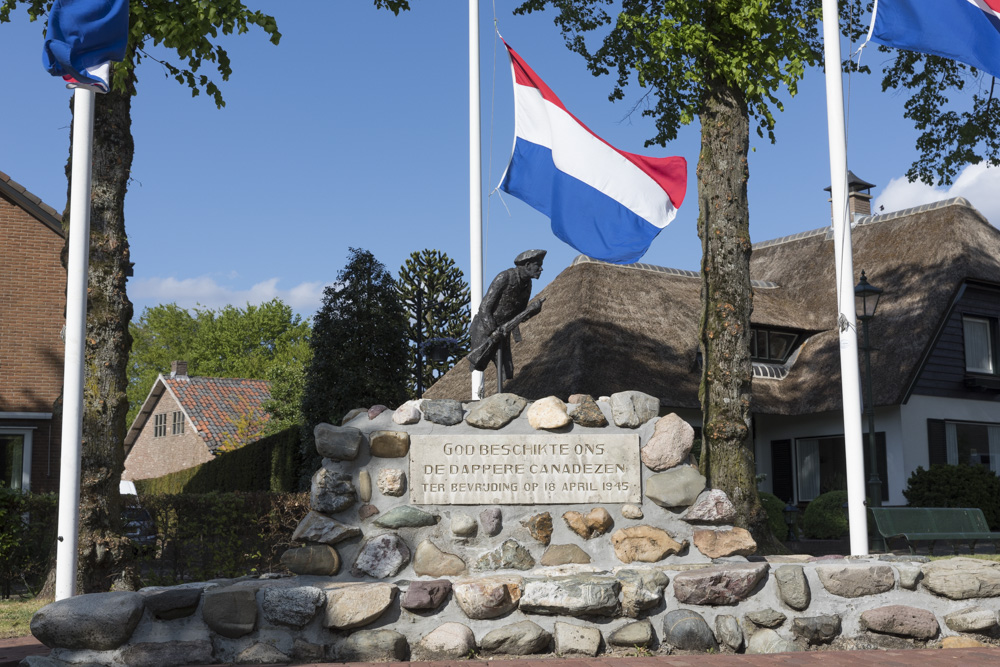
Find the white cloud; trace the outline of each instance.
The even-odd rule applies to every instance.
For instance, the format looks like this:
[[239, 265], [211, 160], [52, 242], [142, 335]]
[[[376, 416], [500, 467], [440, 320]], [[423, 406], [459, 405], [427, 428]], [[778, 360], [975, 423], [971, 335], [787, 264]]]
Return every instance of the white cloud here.
[[144, 307], [173, 302], [186, 309], [198, 306], [217, 309], [229, 304], [244, 308], [247, 304], [258, 305], [278, 297], [302, 316], [311, 316], [319, 309], [325, 284], [318, 282], [305, 282], [287, 289], [278, 288], [279, 278], [272, 278], [258, 283], [245, 290], [237, 289], [220, 284], [211, 276], [202, 276], [193, 278], [179, 279], [174, 277], [164, 278], [155, 277], [137, 281], [129, 285], [129, 296], [136, 304], [137, 315]]
[[1000, 226], [1000, 168], [989, 168], [981, 163], [965, 167], [951, 186], [946, 188], [929, 186], [919, 182], [909, 183], [905, 177], [893, 179], [874, 200], [873, 212], [885, 213], [957, 197], [964, 197], [995, 226]]

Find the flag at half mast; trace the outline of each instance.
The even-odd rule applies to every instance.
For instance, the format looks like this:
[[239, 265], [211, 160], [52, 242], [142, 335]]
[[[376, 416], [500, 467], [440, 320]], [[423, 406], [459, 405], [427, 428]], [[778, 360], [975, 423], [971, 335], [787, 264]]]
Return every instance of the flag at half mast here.
[[877, 0], [873, 13], [870, 39], [886, 46], [936, 55], [960, 61], [996, 77], [1000, 77], [1000, 0]]
[[55, 0], [50, 11], [46, 38], [43, 48], [43, 65], [50, 74], [63, 77], [69, 88], [85, 87], [105, 94], [110, 88], [110, 62], [124, 60], [129, 30], [129, 11], [128, 0]]
[[687, 164], [683, 157], [651, 158], [618, 150], [596, 135], [567, 110], [559, 99], [511, 47], [505, 43], [512, 63], [515, 106], [515, 140], [513, 154], [499, 187], [551, 218], [551, 227], [556, 236], [577, 250], [593, 258], [619, 264], [635, 263], [645, 254], [654, 238], [674, 217], [685, 196], [687, 181]]

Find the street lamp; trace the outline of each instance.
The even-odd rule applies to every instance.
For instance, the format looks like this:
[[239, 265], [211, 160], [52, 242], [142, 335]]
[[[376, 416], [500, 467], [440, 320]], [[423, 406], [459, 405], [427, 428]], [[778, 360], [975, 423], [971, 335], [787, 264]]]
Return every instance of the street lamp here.
[[865, 372], [867, 388], [866, 405], [866, 410], [868, 418], [870, 474], [867, 484], [869, 501], [873, 507], [881, 506], [881, 482], [878, 475], [873, 394], [871, 368], [871, 349], [869, 341], [869, 321], [874, 317], [880, 296], [883, 290], [870, 284], [863, 270], [859, 282], [855, 288], [855, 294], [857, 310], [857, 319], [861, 320], [863, 327], [865, 362]]

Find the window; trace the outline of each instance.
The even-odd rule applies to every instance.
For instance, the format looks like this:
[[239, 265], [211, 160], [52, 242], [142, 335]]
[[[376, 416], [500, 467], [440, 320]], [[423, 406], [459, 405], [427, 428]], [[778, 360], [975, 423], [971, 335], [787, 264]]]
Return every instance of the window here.
[[24, 453], [25, 437], [21, 434], [6, 434], [0, 433], [0, 485], [13, 490], [21, 490], [24, 473]]
[[33, 427], [0, 427], [0, 487], [26, 492], [30, 490], [32, 455]]
[[993, 323], [987, 318], [964, 316], [963, 321], [964, 342], [965, 352], [966, 370], [971, 373], [996, 374], [993, 337]]
[[172, 414], [172, 435], [180, 435], [184, 433], [184, 417], [182, 411], [174, 411]]
[[986, 467], [995, 472], [1000, 468], [1000, 425], [994, 424], [954, 422], [945, 422], [945, 439], [947, 463], [953, 465], [977, 465]]
[[167, 416], [165, 412], [154, 416], [154, 437], [162, 437], [166, 435], [166, 424]]
[[[801, 502], [811, 501], [819, 495], [830, 491], [847, 489], [845, 442], [844, 436], [837, 436], [796, 439], [795, 444], [795, 479], [797, 491], [797, 500]], [[884, 432], [876, 432], [876, 463], [881, 484], [882, 501], [888, 501], [888, 485], [887, 464]], [[870, 441], [867, 433], [863, 433], [863, 442], [865, 475], [864, 479], [866, 484], [870, 476]]]
[[750, 337], [751, 355], [752, 360], [756, 361], [783, 364], [793, 352], [798, 341], [799, 335], [792, 332], [752, 328]]

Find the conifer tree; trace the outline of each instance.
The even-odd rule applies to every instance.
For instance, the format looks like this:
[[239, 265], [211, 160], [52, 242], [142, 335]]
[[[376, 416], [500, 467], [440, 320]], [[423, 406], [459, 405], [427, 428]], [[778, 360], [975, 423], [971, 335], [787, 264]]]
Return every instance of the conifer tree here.
[[325, 288], [321, 309], [314, 316], [311, 342], [312, 358], [306, 372], [302, 403], [303, 425], [303, 479], [307, 479], [320, 465], [312, 430], [320, 423], [339, 424], [344, 415], [353, 408], [383, 404], [394, 408], [407, 400], [408, 357], [405, 314], [395, 281], [383, 265], [367, 250], [351, 248], [345, 268], [340, 271], [334, 284]]
[[[409, 342], [409, 367], [412, 372], [409, 388], [411, 396], [417, 396], [418, 344], [423, 344], [422, 375], [422, 388], [426, 390], [461, 358], [469, 353], [470, 293], [461, 271], [447, 254], [438, 250], [425, 249], [413, 252], [400, 269], [398, 281], [401, 299], [407, 315], [407, 338]], [[428, 340], [447, 346], [448, 359], [436, 362], [428, 356]], [[417, 318], [419, 298], [420, 322]]]

